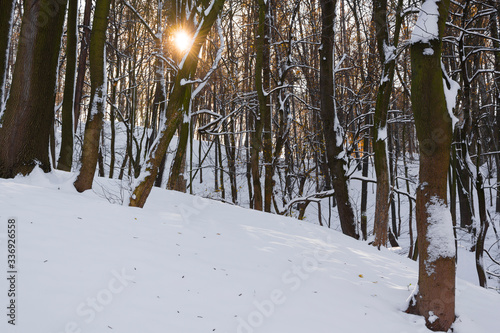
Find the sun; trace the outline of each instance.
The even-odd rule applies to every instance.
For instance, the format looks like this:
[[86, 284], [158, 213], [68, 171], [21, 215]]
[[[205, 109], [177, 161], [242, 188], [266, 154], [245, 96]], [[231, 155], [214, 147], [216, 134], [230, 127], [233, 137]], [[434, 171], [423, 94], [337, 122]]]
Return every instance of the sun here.
[[185, 51], [190, 47], [191, 41], [191, 37], [188, 33], [183, 30], [179, 30], [174, 33], [174, 43], [176, 47], [179, 51]]

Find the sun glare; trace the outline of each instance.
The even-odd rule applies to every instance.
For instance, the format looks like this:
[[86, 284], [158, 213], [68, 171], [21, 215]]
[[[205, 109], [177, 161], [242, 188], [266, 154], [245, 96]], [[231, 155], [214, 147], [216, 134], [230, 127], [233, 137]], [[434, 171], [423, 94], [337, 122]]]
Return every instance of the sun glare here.
[[181, 30], [178, 30], [174, 35], [174, 41], [175, 45], [179, 51], [185, 51], [189, 48], [191, 41], [191, 37], [185, 31]]

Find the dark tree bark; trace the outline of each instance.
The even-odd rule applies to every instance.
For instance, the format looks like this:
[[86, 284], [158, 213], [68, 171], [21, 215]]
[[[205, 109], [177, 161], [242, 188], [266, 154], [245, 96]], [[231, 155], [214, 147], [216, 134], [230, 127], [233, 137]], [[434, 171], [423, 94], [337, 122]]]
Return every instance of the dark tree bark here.
[[273, 178], [274, 169], [272, 163], [273, 148], [272, 141], [272, 127], [271, 129], [272, 116], [270, 104], [270, 96], [268, 92], [270, 88], [270, 51], [271, 27], [271, 0], [258, 0], [259, 8], [259, 18], [258, 33], [256, 43], [256, 78], [255, 82], [258, 99], [263, 132], [263, 142], [262, 146], [264, 170], [264, 212], [271, 212], [272, 194], [274, 185]]
[[74, 184], [75, 188], [80, 192], [91, 189], [98, 159], [99, 151], [99, 142], [106, 105], [107, 85], [106, 78], [107, 74], [106, 69], [106, 55], [105, 50], [106, 44], [106, 33], [111, 0], [98, 0], [96, 4], [92, 32], [90, 53], [89, 57], [90, 63], [91, 87], [91, 97], [82, 150], [82, 165], [78, 176]]
[[77, 29], [78, 13], [78, 0], [69, 0], [69, 5], [67, 19], [67, 41], [66, 64], [66, 72], [64, 90], [64, 95], [62, 109], [62, 133], [61, 148], [57, 168], [64, 171], [71, 171], [73, 156], [74, 122], [74, 113], [75, 82], [77, 55], [78, 33]]
[[[500, 16], [500, 6], [496, 5], [497, 11], [490, 16], [490, 23], [489, 27], [491, 34], [493, 38], [492, 42], [495, 49], [494, 54], [494, 68], [496, 73], [500, 73], [500, 42], [498, 42], [499, 34], [498, 27]], [[495, 91], [494, 96], [496, 96], [495, 101], [495, 136], [496, 146], [498, 150], [500, 147], [500, 75], [494, 75], [495, 79], [494, 84]], [[500, 179], [500, 158], [499, 154], [495, 154], [496, 168], [497, 179]], [[500, 212], [500, 191], [496, 191], [496, 212]], [[489, 0], [490, 5], [495, 6], [494, 0]]]
[[54, 117], [55, 92], [57, 67], [66, 6], [66, 1], [60, 0], [58, 2], [46, 0], [26, 0], [24, 4], [24, 13], [21, 26], [21, 32], [10, 94], [3, 118], [3, 123], [0, 129], [0, 177], [5, 178], [13, 177], [18, 174], [29, 174], [37, 164], [47, 173], [52, 168], [49, 159], [49, 138]]
[[[457, 183], [460, 212], [460, 226], [471, 231], [473, 214], [473, 204], [472, 199], [470, 170], [468, 164], [468, 160], [470, 159], [468, 142], [471, 132], [472, 123], [471, 110], [471, 81], [469, 78], [469, 62], [466, 57], [467, 52], [465, 42], [466, 34], [462, 34], [458, 44], [458, 50], [460, 62], [462, 101], [463, 123], [454, 129], [454, 133], [457, 158], [455, 166], [457, 175]], [[470, 0], [465, 0], [461, 26], [466, 27], [470, 10]]]
[[[368, 183], [367, 180], [362, 182], [361, 199], [361, 221], [360, 221], [362, 237], [363, 240], [367, 240], [367, 225], [368, 220], [367, 215]], [[366, 136], [363, 141], [365, 149], [362, 159], [362, 178], [368, 178], [369, 164], [369, 156], [367, 151], [369, 144], [369, 140]]]
[[91, 30], [90, 29], [90, 23], [92, 7], [92, 0], [86, 0], [83, 23], [83, 35], [81, 41], [81, 46], [77, 70], [77, 77], [75, 85], [74, 110], [73, 122], [74, 128], [74, 133], [77, 130], [80, 113], [82, 96], [85, 78], [85, 74], [87, 65], [87, 59], [90, 43]]
[[[269, 87], [269, 66], [270, 62], [269, 53], [269, 40], [270, 36], [269, 25], [269, 1], [257, 0], [258, 10], [258, 23], [256, 32], [255, 43], [256, 56], [255, 65], [255, 88], [257, 93], [259, 105], [253, 116], [254, 124], [254, 131], [251, 138], [251, 161], [252, 181], [254, 190], [253, 205], [253, 209], [260, 210], [270, 211], [270, 195], [273, 193], [268, 193], [268, 178], [270, 165], [265, 164], [272, 156], [272, 145], [270, 148], [270, 130], [271, 118], [269, 103], [269, 97], [264, 90]], [[262, 188], [260, 178], [260, 162], [259, 155], [262, 150], [264, 153], [265, 174], [264, 195], [264, 200], [262, 196]]]
[[[489, 227], [489, 222], [487, 216], [486, 202], [484, 188], [484, 183], [483, 176], [480, 170], [480, 163], [477, 163], [476, 174], [477, 172], [476, 182], [476, 186], [478, 198], [479, 212], [480, 223], [480, 227], [478, 231], [477, 240], [475, 246], [475, 250], [476, 268], [478, 275], [479, 283], [481, 287], [487, 288], [487, 278], [485, 270], [483, 257], [484, 249], [484, 245], [486, 238], [487, 231]], [[481, 148], [478, 143], [478, 159], [481, 155]]]
[[323, 128], [326, 145], [326, 153], [336, 199], [341, 226], [343, 233], [357, 239], [359, 238], [356, 228], [356, 224], [354, 212], [349, 196], [348, 187], [347, 166], [346, 153], [343, 146], [343, 131], [338, 119], [335, 101], [334, 60], [334, 40], [335, 36], [334, 31], [336, 0], [320, 0], [322, 12], [322, 30], [321, 41], [322, 47], [320, 51], [320, 87], [321, 115], [323, 122]]
[[0, 0], [0, 51], [0, 119], [0, 125], [3, 111], [5, 107], [5, 98], [6, 96], [5, 87], [7, 75], [8, 61], [12, 28], [12, 23], [14, 11], [14, 6], [15, 0]]
[[[418, 237], [419, 271], [418, 292], [410, 305], [408, 312], [424, 316], [428, 328], [434, 331], [448, 331], [455, 319], [455, 251], [451, 219], [451, 215], [447, 206], [447, 175], [452, 137], [452, 122], [446, 103], [441, 62], [442, 38], [450, 2], [449, 0], [443, 0], [437, 3], [432, 0], [426, 0], [422, 6], [429, 5], [425, 11], [421, 11], [420, 16], [424, 18], [430, 10], [438, 9], [438, 22], [432, 31], [425, 31], [426, 27], [415, 28], [412, 39], [411, 52], [412, 79], [411, 96], [420, 151], [419, 184], [417, 191], [416, 214]], [[435, 29], [439, 33], [435, 37]]]

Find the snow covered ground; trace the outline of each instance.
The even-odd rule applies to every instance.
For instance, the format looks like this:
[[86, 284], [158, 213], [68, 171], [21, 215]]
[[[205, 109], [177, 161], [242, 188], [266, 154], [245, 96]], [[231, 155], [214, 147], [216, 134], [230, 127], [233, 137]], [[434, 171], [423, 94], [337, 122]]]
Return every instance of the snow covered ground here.
[[[240, 333], [351, 333], [369, 332], [400, 333], [427, 332], [423, 318], [403, 313], [406, 303], [417, 281], [417, 263], [386, 249], [379, 251], [363, 242], [350, 239], [336, 231], [291, 218], [261, 213], [189, 195], [155, 188], [143, 210], [114, 204], [90, 191], [79, 195], [73, 188], [74, 174], [55, 171], [47, 175], [36, 169], [31, 176], [0, 181], [0, 302], [2, 310], [0, 332], [43, 333], [95, 332], [144, 333], [166, 332], [173, 333], [231, 332]], [[455, 333], [485, 333], [498, 331], [499, 294], [476, 286], [472, 254], [461, 250], [457, 283], [457, 320], [453, 327]], [[8, 222], [16, 220], [15, 298], [7, 296], [10, 287], [7, 259]], [[8, 324], [9, 302], [15, 300], [15, 326]], [[116, 188], [116, 181], [99, 179], [100, 187]]]

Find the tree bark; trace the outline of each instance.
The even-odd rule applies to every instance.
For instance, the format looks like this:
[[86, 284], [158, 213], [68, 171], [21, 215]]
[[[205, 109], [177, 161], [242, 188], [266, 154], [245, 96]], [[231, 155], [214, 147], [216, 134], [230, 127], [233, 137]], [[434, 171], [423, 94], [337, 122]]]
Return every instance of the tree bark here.
[[77, 70], [77, 77], [75, 85], [74, 111], [73, 122], [74, 127], [73, 129], [76, 134], [80, 113], [81, 105], [81, 101], [82, 97], [85, 78], [85, 74], [87, 65], [87, 59], [90, 43], [91, 31], [90, 26], [90, 22], [92, 7], [92, 0], [86, 0], [83, 23], [83, 35], [81, 41], [81, 46]]
[[[476, 180], [476, 186], [478, 198], [480, 225], [478, 232], [477, 240], [475, 245], [475, 249], [476, 269], [478, 274], [479, 284], [482, 287], [487, 288], [487, 278], [484, 265], [483, 254], [487, 231], [489, 227], [489, 222], [487, 216], [486, 202], [484, 188], [484, 183], [483, 176], [480, 170], [480, 164], [478, 161], [476, 171], [477, 175]], [[479, 143], [478, 146], [478, 160], [481, 156], [481, 148]]]
[[[273, 154], [268, 152], [273, 146], [269, 147], [270, 117], [269, 98], [266, 93], [265, 89], [269, 87], [269, 66], [270, 62], [269, 55], [269, 1], [261, 0], [257, 0], [258, 10], [258, 23], [255, 38], [255, 48], [256, 52], [255, 69], [255, 87], [257, 94], [259, 105], [253, 116], [254, 124], [254, 129], [251, 139], [251, 161], [252, 181], [254, 189], [253, 208], [257, 210], [263, 210], [270, 211], [270, 200], [268, 203], [268, 181], [269, 169], [266, 163]], [[264, 151], [264, 168], [265, 172], [264, 199], [262, 196], [262, 187], [260, 179], [260, 152]]]
[[24, 13], [21, 26], [21, 31], [10, 95], [6, 105], [2, 126], [0, 130], [0, 177], [5, 178], [13, 177], [18, 174], [29, 174], [37, 164], [46, 172], [52, 170], [49, 158], [49, 137], [53, 124], [57, 67], [66, 6], [66, 1], [60, 0], [58, 2], [46, 0], [26, 0], [24, 4]]
[[[498, 42], [499, 34], [498, 29], [498, 25], [500, 17], [500, 9], [498, 5], [496, 6], [497, 10], [490, 17], [490, 23], [489, 27], [491, 34], [493, 38], [492, 42], [495, 49], [494, 56], [494, 66], [495, 72], [500, 72], [500, 42]], [[494, 85], [495, 90], [494, 97], [495, 95], [495, 135], [496, 147], [500, 147], [500, 75], [495, 75], [495, 87]], [[496, 173], [497, 179], [500, 179], [500, 158], [499, 154], [495, 154], [496, 168]], [[500, 213], [500, 191], [496, 191], [496, 206], [495, 211]], [[494, 0], [490, 0], [490, 5], [495, 6]]]
[[[387, 17], [387, 0], [373, 0], [373, 18], [376, 31], [377, 47], [382, 70], [380, 83], [377, 95], [375, 109], [373, 129], [373, 139], [374, 161], [377, 180], [376, 203], [374, 225], [374, 232], [375, 238], [373, 245], [379, 248], [387, 245], [390, 194], [389, 169], [387, 151], [388, 130], [387, 123], [387, 118], [391, 94], [392, 93], [396, 59], [396, 48], [398, 44], [402, 18], [401, 14], [397, 14], [394, 42], [390, 44]], [[402, 0], [398, 0], [397, 12], [400, 13], [402, 8]], [[397, 234], [397, 229], [393, 231]]]
[[[471, 179], [470, 175], [471, 171], [468, 164], [470, 158], [468, 142], [471, 132], [472, 123], [471, 110], [471, 81], [469, 78], [468, 62], [466, 56], [465, 34], [462, 34], [458, 44], [458, 50], [460, 62], [461, 80], [463, 121], [460, 127], [458, 125], [454, 131], [457, 159], [457, 163], [455, 164], [457, 175], [457, 182], [460, 212], [460, 227], [467, 228], [470, 232], [472, 227], [473, 209], [471, 186]], [[470, 10], [470, 0], [466, 0], [464, 6], [461, 24], [463, 28], [467, 25], [468, 17]]]
[[14, 7], [15, 0], [0, 0], [0, 22], [3, 22], [0, 26], [0, 95], [0, 125], [2, 116], [5, 106], [5, 102], [6, 94], [5, 87], [7, 76], [8, 63], [8, 59], [10, 51], [10, 45], [13, 21]]
[[90, 53], [89, 57], [90, 63], [91, 87], [91, 97], [82, 150], [82, 165], [78, 176], [74, 184], [75, 188], [80, 192], [91, 189], [96, 168], [99, 152], [99, 142], [106, 105], [107, 86], [106, 77], [106, 54], [105, 50], [106, 44], [106, 33], [111, 0], [98, 0], [96, 4], [92, 32]]
[[256, 78], [255, 82], [259, 103], [259, 107], [263, 131], [263, 143], [262, 148], [263, 154], [264, 176], [264, 212], [271, 212], [273, 184], [273, 176], [274, 170], [272, 162], [273, 149], [272, 140], [272, 129], [271, 125], [272, 116], [270, 104], [270, 97], [268, 92], [270, 88], [270, 51], [271, 27], [271, 0], [258, 0], [259, 6], [259, 19], [258, 32], [256, 44]]
[[437, 2], [433, 0], [426, 0], [423, 5], [439, 11], [437, 26], [439, 36], [424, 38], [420, 38], [413, 32], [415, 39], [412, 38], [411, 53], [412, 78], [411, 97], [420, 151], [419, 184], [417, 191], [416, 215], [418, 238], [419, 269], [418, 292], [409, 307], [408, 312], [424, 316], [428, 328], [434, 331], [448, 331], [455, 319], [455, 252], [451, 218], [447, 205], [447, 175], [452, 137], [452, 123], [446, 104], [441, 63], [442, 38], [450, 1], [444, 0]]
[[336, 0], [321, 0], [320, 3], [322, 11], [322, 29], [320, 57], [320, 97], [321, 105], [320, 110], [323, 123], [323, 128], [326, 145], [326, 153], [336, 199], [341, 226], [343, 233], [357, 239], [359, 238], [356, 228], [356, 224], [354, 212], [349, 196], [348, 185], [346, 153], [343, 146], [343, 131], [338, 119], [335, 101], [334, 60], [334, 32]]
[[78, 0], [69, 0], [69, 5], [67, 19], [67, 41], [66, 64], [66, 73], [64, 87], [64, 95], [62, 109], [62, 129], [61, 148], [57, 168], [64, 171], [71, 171], [73, 156], [74, 126], [74, 111], [75, 83], [77, 55], [78, 33], [77, 27], [78, 15]]

